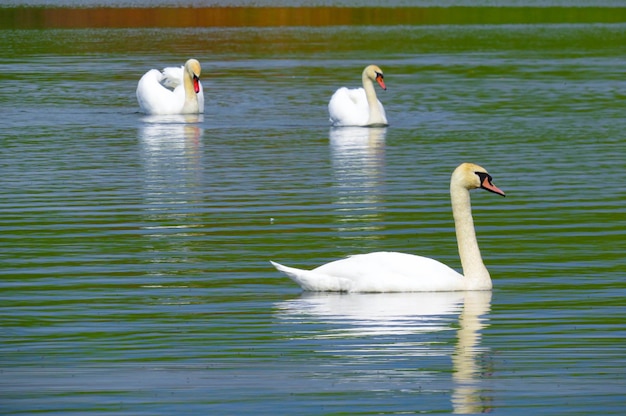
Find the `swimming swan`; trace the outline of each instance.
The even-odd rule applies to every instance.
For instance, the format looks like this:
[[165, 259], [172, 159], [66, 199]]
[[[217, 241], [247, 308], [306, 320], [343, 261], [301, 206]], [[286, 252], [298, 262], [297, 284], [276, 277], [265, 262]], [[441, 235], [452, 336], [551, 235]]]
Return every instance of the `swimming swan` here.
[[469, 163], [463, 163], [455, 169], [451, 177], [450, 192], [459, 253], [464, 274], [460, 274], [451, 268], [433, 259], [414, 255], [395, 252], [377, 252], [352, 256], [325, 264], [310, 271], [287, 267], [271, 261], [275, 268], [284, 273], [306, 291], [361, 292], [423, 292], [477, 290], [490, 290], [492, 286], [490, 275], [482, 260], [476, 237], [471, 210], [470, 190], [480, 188], [504, 196], [504, 192], [492, 184], [492, 178], [483, 167]]
[[387, 126], [388, 124], [384, 108], [382, 104], [378, 99], [374, 87], [373, 81], [377, 81], [380, 86], [386, 91], [382, 69], [375, 65], [369, 65], [364, 70], [362, 74], [362, 80], [363, 88], [349, 89], [345, 87], [341, 87], [333, 94], [328, 105], [330, 120], [333, 126]]
[[142, 76], [138, 83], [136, 94], [139, 105], [145, 114], [158, 115], [185, 114], [193, 114], [204, 113], [204, 102], [203, 89], [199, 79], [201, 71], [200, 63], [194, 59], [189, 59], [183, 67], [166, 67], [162, 72], [155, 69], [150, 70]]

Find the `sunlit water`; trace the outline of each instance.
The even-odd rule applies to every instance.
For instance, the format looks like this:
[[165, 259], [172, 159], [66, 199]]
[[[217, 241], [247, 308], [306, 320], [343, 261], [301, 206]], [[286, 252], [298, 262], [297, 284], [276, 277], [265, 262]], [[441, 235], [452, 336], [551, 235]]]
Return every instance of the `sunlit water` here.
[[[0, 31], [2, 84], [0, 248], [1, 344], [0, 409], [2, 413], [245, 414], [363, 414], [429, 412], [525, 414], [623, 414], [624, 400], [625, 225], [626, 52], [623, 25], [529, 25], [479, 26], [377, 26], [323, 27]], [[481, 250], [494, 280], [493, 293], [306, 295], [269, 265], [270, 259], [306, 269], [348, 254], [379, 250], [420, 253], [459, 268], [448, 196], [449, 173], [463, 160], [486, 166], [507, 198], [476, 190], [472, 201]], [[207, 114], [196, 119], [147, 117], [139, 113], [133, 92], [138, 79], [148, 68], [179, 64], [192, 55], [202, 62]], [[362, 68], [371, 62], [383, 67], [388, 91], [377, 91], [392, 125], [384, 129], [330, 129], [325, 105], [337, 86], [358, 86]]]

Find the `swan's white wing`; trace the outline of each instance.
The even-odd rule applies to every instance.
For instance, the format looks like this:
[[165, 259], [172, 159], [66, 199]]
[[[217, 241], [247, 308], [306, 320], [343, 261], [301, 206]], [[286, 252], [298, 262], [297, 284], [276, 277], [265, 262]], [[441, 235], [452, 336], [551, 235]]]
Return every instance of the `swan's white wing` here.
[[462, 275], [442, 263], [430, 258], [395, 252], [375, 252], [352, 256], [323, 265], [312, 271], [348, 279], [352, 282], [351, 291], [366, 292], [399, 292], [422, 291], [439, 291], [462, 290]]
[[163, 69], [162, 73], [162, 77], [161, 84], [167, 88], [174, 89], [179, 86], [183, 84], [184, 67], [167, 67]]
[[391, 252], [377, 252], [368, 254], [356, 255], [328, 263], [310, 271], [291, 268], [273, 263], [278, 270], [286, 274], [305, 290], [310, 291], [382, 292], [416, 292], [439, 291], [455, 291], [464, 289], [463, 276], [449, 267], [433, 259], [408, 254]]
[[139, 105], [143, 112], [150, 114], [175, 114], [181, 110], [184, 99], [184, 92], [181, 100], [180, 95], [166, 88], [162, 84], [162, 73], [156, 69], [152, 69], [142, 76], [137, 87], [136, 94]]
[[335, 92], [331, 98], [328, 107], [330, 118], [330, 122], [335, 126], [362, 126], [367, 125], [369, 118], [369, 108], [364, 88], [350, 89], [343, 87]]

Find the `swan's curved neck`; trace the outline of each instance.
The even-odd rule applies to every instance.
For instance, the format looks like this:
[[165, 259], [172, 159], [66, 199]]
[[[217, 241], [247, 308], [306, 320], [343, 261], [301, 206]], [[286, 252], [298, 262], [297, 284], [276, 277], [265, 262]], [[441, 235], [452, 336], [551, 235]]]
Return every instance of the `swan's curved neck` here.
[[194, 114], [199, 112], [199, 105], [197, 95], [196, 95], [193, 83], [193, 77], [186, 66], [183, 71], [183, 82], [185, 94], [185, 101], [183, 107], [182, 113], [187, 114]]
[[386, 122], [381, 113], [374, 85], [372, 81], [364, 71], [362, 77], [362, 81], [363, 87], [365, 91], [369, 109], [369, 114], [368, 125], [386, 125]]
[[477, 240], [471, 210], [470, 194], [468, 190], [462, 186], [452, 183], [450, 189], [452, 206], [459, 253], [465, 280], [466, 289], [475, 290], [487, 290], [492, 288], [492, 282], [488, 271], [483, 262]]

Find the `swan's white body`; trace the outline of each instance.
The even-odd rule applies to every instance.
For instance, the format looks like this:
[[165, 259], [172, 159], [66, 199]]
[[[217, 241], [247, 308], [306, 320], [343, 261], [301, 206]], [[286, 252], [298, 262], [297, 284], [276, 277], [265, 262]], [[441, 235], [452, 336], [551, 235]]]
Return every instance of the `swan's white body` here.
[[156, 115], [189, 114], [204, 113], [204, 102], [203, 89], [199, 79], [201, 69], [198, 60], [190, 59], [181, 67], [169, 67], [160, 71], [153, 69], [144, 74], [138, 83], [136, 94], [140, 109], [147, 114]]
[[[355, 255], [328, 263], [310, 271], [291, 268], [272, 262], [277, 269], [284, 273], [301, 286], [304, 291], [348, 292], [415, 292], [428, 291], [432, 292], [445, 291], [463, 290], [462, 280], [463, 276], [449, 267], [433, 259], [409, 254], [394, 252], [375, 252], [366, 254]], [[433, 276], [429, 279], [423, 279], [418, 275]]]
[[370, 65], [363, 70], [362, 77], [363, 88], [349, 89], [345, 87], [339, 88], [332, 96], [328, 106], [330, 121], [333, 126], [387, 126], [388, 124], [384, 108], [382, 104], [377, 98], [376, 92], [374, 86], [373, 81], [377, 81], [382, 88], [386, 89], [383, 79], [382, 69], [374, 65]]
[[310, 271], [288, 267], [272, 262], [275, 267], [289, 277], [306, 291], [373, 292], [428, 292], [474, 290], [490, 290], [492, 286], [490, 275], [482, 260], [476, 237], [471, 211], [469, 189], [482, 188], [504, 196], [503, 192], [494, 185], [491, 178], [484, 168], [474, 164], [464, 163], [457, 168], [452, 175], [450, 189], [459, 252], [464, 274], [459, 273], [442, 263], [433, 259], [409, 254], [390, 252], [377, 252], [352, 256], [323, 265]]

